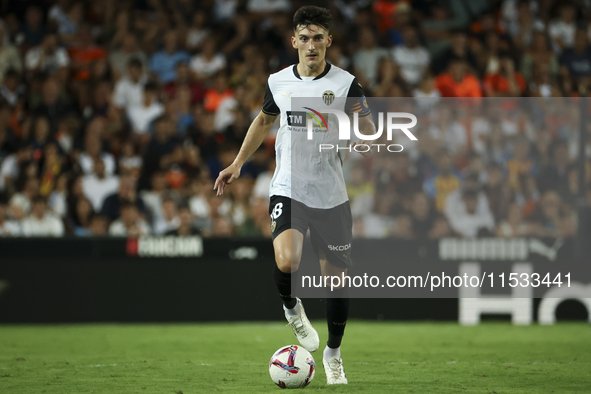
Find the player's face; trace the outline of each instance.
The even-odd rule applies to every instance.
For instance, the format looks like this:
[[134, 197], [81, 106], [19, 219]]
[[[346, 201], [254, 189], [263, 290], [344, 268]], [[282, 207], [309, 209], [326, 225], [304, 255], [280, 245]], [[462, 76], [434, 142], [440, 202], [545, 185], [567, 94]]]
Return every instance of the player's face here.
[[294, 48], [298, 50], [299, 62], [310, 68], [315, 68], [321, 65], [325, 61], [326, 48], [330, 47], [332, 40], [332, 36], [329, 35], [327, 30], [316, 25], [310, 25], [303, 28], [299, 27], [296, 30], [295, 35], [292, 39], [292, 44]]

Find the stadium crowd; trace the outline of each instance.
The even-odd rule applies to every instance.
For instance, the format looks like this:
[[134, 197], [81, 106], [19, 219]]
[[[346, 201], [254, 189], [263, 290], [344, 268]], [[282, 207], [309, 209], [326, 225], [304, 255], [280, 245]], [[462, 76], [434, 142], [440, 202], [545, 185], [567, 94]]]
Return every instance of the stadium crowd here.
[[[290, 41], [292, 12], [305, 2], [293, 0], [145, 0], [31, 1], [9, 0], [2, 3], [0, 26], [0, 236], [135, 236], [150, 234], [269, 237], [268, 190], [274, 167], [273, 134], [243, 168], [242, 175], [223, 198], [214, 197], [213, 180], [234, 159], [250, 123], [260, 110], [268, 74], [298, 62]], [[420, 239], [454, 236], [571, 236], [577, 231], [578, 97], [591, 87], [591, 11], [588, 1], [526, 0], [425, 0], [405, 1], [332, 0], [325, 3], [335, 17], [332, 47], [327, 51], [328, 61], [355, 74], [368, 97], [391, 97], [419, 115], [418, 142], [397, 155], [365, 157], [352, 153], [344, 165], [354, 218], [354, 233], [357, 237]], [[587, 169], [587, 205], [591, 207], [591, 170]], [[591, 166], [591, 122], [586, 150], [587, 164]]]

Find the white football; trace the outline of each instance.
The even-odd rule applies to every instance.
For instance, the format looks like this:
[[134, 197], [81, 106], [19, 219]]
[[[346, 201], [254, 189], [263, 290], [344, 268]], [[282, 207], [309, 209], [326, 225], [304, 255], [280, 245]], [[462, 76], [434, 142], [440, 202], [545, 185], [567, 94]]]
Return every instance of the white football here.
[[305, 387], [313, 380], [315, 372], [315, 363], [311, 354], [305, 349], [298, 345], [288, 345], [277, 350], [270, 359], [269, 366], [269, 370], [271, 378], [275, 384], [282, 388], [301, 388]]

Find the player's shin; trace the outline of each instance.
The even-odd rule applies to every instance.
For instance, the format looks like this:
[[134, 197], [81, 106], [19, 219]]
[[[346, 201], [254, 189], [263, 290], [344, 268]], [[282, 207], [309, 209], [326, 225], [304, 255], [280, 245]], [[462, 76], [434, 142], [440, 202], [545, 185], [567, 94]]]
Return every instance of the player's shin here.
[[291, 286], [291, 281], [292, 273], [288, 273], [282, 272], [276, 265], [274, 268], [274, 280], [285, 308], [287, 312], [294, 309], [297, 305], [297, 299], [294, 297], [292, 297]]
[[[330, 293], [333, 298], [327, 298], [326, 305], [326, 312], [328, 327], [328, 331], [329, 335], [327, 343], [327, 350], [329, 353], [333, 353], [330, 349], [335, 349], [339, 353], [338, 349], [340, 348], [341, 343], [344, 333], [350, 307], [350, 302], [348, 288], [344, 287], [345, 288], [335, 289]], [[329, 354], [328, 356], [340, 358], [340, 354]]]

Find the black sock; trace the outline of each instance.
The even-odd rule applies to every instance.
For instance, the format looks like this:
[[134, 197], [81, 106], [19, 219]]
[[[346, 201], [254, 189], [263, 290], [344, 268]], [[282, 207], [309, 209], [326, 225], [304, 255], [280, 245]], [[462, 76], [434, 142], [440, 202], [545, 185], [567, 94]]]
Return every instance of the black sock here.
[[326, 312], [329, 337], [327, 342], [327, 346], [334, 349], [340, 347], [344, 333], [350, 306], [350, 300], [348, 297], [348, 288], [343, 288], [332, 291], [331, 295], [339, 298], [327, 298], [326, 305]]
[[275, 264], [274, 271], [274, 280], [284, 305], [286, 308], [291, 309], [295, 307], [297, 302], [296, 298], [292, 298], [291, 291], [291, 278], [292, 274], [282, 272]]

